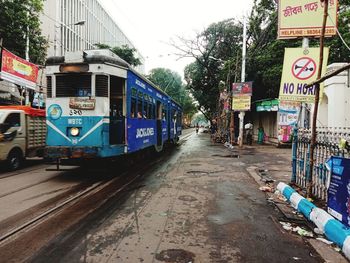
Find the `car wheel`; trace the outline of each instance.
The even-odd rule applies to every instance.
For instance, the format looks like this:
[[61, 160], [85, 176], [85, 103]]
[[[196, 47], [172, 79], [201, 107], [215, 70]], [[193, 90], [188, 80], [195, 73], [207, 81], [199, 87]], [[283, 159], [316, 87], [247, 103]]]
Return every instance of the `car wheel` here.
[[9, 170], [13, 171], [18, 169], [22, 166], [23, 160], [23, 156], [20, 150], [14, 150], [9, 153], [7, 160]]

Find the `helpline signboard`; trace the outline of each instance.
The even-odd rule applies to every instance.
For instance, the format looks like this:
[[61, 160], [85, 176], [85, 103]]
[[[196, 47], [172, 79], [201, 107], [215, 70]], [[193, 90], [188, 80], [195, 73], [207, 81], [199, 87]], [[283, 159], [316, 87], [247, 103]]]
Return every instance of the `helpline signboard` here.
[[[278, 39], [284, 39], [302, 37], [319, 37], [321, 33], [323, 19], [324, 3], [319, 0], [278, 0]], [[338, 2], [337, 0], [329, 0], [328, 9], [328, 16], [325, 33], [325, 36], [331, 36], [336, 35]]]

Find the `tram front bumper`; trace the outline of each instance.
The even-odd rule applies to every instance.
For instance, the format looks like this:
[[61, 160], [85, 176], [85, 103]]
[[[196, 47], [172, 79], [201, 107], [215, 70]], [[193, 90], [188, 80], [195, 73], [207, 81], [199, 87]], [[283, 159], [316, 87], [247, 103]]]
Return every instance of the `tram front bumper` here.
[[45, 148], [45, 157], [55, 159], [59, 159], [72, 158], [76, 159], [83, 158], [94, 158], [98, 157], [99, 149], [98, 147], [55, 147], [51, 146]]

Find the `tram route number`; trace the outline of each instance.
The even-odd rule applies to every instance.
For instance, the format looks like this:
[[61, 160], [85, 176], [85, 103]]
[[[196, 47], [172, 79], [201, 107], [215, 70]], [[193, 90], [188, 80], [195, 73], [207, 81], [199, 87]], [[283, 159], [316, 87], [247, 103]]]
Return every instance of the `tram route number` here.
[[77, 115], [82, 115], [82, 111], [81, 110], [71, 109], [69, 113], [70, 116]]

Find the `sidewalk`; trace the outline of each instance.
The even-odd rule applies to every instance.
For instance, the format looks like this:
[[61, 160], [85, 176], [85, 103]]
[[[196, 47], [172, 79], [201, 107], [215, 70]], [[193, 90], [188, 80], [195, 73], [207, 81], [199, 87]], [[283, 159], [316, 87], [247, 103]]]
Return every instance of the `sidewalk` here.
[[[291, 166], [292, 154], [292, 150], [287, 148], [277, 148], [271, 145], [255, 145], [251, 147], [247, 146], [243, 149], [249, 148], [254, 150], [260, 161], [247, 168], [247, 169], [250, 174], [261, 187], [271, 187], [273, 191], [276, 190], [276, 187], [279, 182], [290, 183], [292, 172]], [[287, 202], [282, 202], [267, 190], [267, 195], [270, 201], [275, 203], [276, 206], [284, 216], [283, 222], [297, 223], [293, 226], [303, 225], [309, 228], [311, 233], [315, 227], [313, 223], [309, 222], [292, 208]], [[318, 252], [325, 262], [348, 262], [344, 256], [338, 252], [338, 248], [333, 245], [328, 245], [316, 239], [318, 235], [313, 233], [314, 237], [306, 239], [312, 247]], [[324, 238], [324, 236], [319, 235], [319, 237]], [[270, 181], [271, 178], [273, 182]]]

